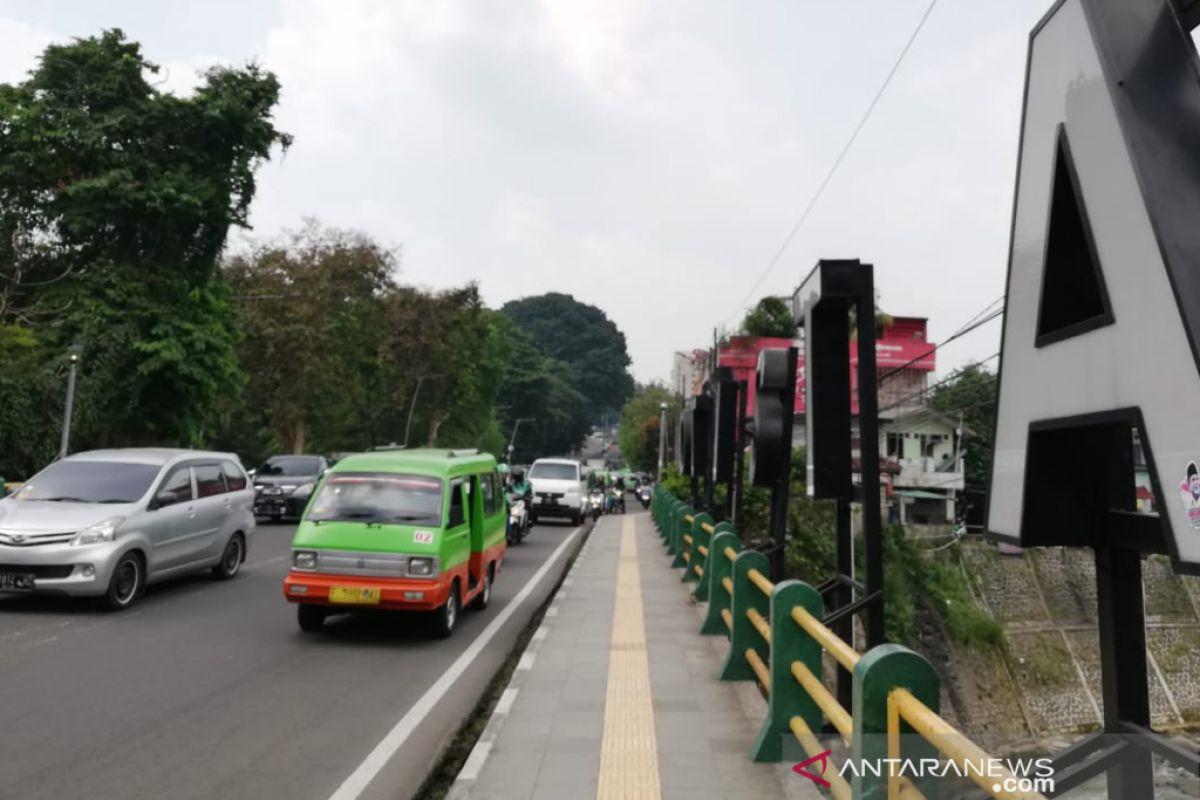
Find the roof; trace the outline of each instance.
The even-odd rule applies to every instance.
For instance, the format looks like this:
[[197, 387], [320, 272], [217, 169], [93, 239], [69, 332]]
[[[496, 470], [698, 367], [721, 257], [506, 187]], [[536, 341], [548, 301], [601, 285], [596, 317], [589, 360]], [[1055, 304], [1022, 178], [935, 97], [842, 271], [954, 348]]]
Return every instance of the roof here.
[[237, 460], [235, 454], [175, 448], [114, 448], [79, 452], [68, 456], [67, 460], [80, 461], [99, 461], [161, 465], [182, 457], [197, 458], [216, 458]]
[[893, 416], [889, 417], [881, 414], [881, 430], [887, 426], [896, 424], [906, 420], [924, 419], [938, 422], [952, 429], [961, 429], [962, 433], [967, 436], [974, 435], [974, 431], [964, 423], [925, 404], [919, 406], [907, 408], [898, 408]]
[[534, 464], [543, 463], [562, 463], [576, 465], [580, 465], [580, 460], [564, 457], [547, 457], [534, 460]]
[[947, 500], [948, 496], [944, 494], [940, 494], [933, 492], [918, 490], [895, 490], [894, 494], [901, 497], [905, 497], [913, 499], [922, 499]]
[[495, 470], [497, 463], [493, 455], [475, 450], [413, 449], [375, 451], [350, 455], [339, 461], [331, 470], [335, 473], [369, 471], [400, 471], [420, 475], [448, 477], [474, 473], [483, 470]]

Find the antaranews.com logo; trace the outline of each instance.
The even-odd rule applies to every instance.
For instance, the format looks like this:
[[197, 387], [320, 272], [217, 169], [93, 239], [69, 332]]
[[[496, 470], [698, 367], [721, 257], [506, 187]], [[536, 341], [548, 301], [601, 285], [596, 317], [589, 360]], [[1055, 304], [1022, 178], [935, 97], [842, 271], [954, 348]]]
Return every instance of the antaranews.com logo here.
[[[934, 758], [907, 759], [903, 758], [847, 759], [835, 771], [843, 779], [858, 777], [906, 777], [915, 781], [931, 778], [957, 777], [972, 780], [986, 779], [994, 781], [991, 788], [996, 792], [1032, 792], [1051, 794], [1054, 790], [1054, 771], [1051, 758], [996, 758], [991, 757], [980, 759], [946, 760]], [[823, 788], [831, 788], [831, 783], [826, 777], [832, 750], [826, 750], [793, 766], [792, 771]]]

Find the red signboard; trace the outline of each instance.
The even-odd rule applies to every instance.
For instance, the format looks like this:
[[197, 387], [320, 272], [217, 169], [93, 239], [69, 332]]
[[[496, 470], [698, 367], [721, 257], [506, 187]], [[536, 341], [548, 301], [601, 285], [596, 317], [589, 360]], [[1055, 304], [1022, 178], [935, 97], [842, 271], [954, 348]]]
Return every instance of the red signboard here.
[[[804, 356], [803, 341], [782, 338], [737, 336], [730, 339], [729, 344], [719, 350], [718, 366], [732, 368], [735, 380], [744, 380], [748, 383], [747, 414], [752, 417], [755, 397], [755, 375], [759, 352], [764, 349], [789, 347], [794, 344], [799, 350], [794, 413], [805, 413]], [[882, 337], [876, 340], [876, 352], [877, 368], [887, 370], [900, 368], [930, 371], [935, 369], [935, 348], [926, 341], [926, 321], [918, 318], [894, 318], [893, 324], [884, 328]], [[851, 341], [850, 346], [851, 380], [851, 412], [857, 414], [857, 341]]]

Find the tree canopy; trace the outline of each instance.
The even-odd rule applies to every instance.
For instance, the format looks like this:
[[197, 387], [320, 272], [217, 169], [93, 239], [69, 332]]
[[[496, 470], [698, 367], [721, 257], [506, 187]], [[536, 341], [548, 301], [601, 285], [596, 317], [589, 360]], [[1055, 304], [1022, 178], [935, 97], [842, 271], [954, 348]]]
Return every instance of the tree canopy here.
[[790, 308], [786, 301], [778, 297], [768, 296], [761, 299], [752, 310], [747, 313], [742, 322], [742, 329], [747, 335], [759, 337], [775, 337], [790, 338], [794, 336], [795, 329]]
[[673, 398], [670, 390], [662, 385], [652, 384], [638, 387], [633, 395], [621, 409], [618, 442], [623, 457], [627, 465], [638, 470], [653, 471], [657, 466], [662, 403], [672, 404]]
[[573, 369], [577, 388], [584, 399], [588, 417], [596, 420], [603, 412], [616, 412], [633, 392], [634, 382], [628, 370], [630, 363], [625, 336], [601, 309], [578, 301], [568, 294], [549, 293], [508, 302], [501, 309], [542, 353], [568, 365]]

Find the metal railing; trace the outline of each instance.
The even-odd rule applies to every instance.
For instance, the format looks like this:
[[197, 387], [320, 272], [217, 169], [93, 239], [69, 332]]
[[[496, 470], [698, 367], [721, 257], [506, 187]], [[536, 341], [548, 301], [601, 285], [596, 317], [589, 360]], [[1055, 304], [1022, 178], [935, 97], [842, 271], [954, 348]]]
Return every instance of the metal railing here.
[[[808, 759], [833, 764], [831, 748], [820, 739], [823, 732], [837, 735], [849, 750], [849, 757], [857, 766], [848, 780], [838, 768], [825, 769], [822, 776], [834, 798], [917, 798], [936, 793], [937, 776], [900, 775], [895, 765], [924, 759], [957, 765], [955, 773], [974, 781], [988, 796], [1010, 800], [1045, 800], [1040, 793], [1005, 788], [1021, 783], [1009, 771], [939, 716], [940, 680], [932, 665], [922, 656], [898, 644], [884, 644], [860, 654], [824, 623], [824, 600], [816, 588], [797, 580], [771, 582], [765, 554], [743, 547], [735, 529], [727, 523], [716, 523], [658, 486], [652, 506], [653, 517], [674, 564], [684, 570], [683, 581], [697, 583], [692, 595], [708, 602], [700, 633], [725, 636], [731, 644], [719, 674], [722, 681], [753, 680], [766, 700], [768, 713], [750, 754], [754, 761], [781, 761], [785, 755], [785, 740], [793, 739]], [[825, 653], [853, 675], [853, 709], [844, 708], [822, 679]], [[875, 772], [860, 766], [873, 763], [889, 767]], [[902, 733], [908, 753], [902, 752]]]

